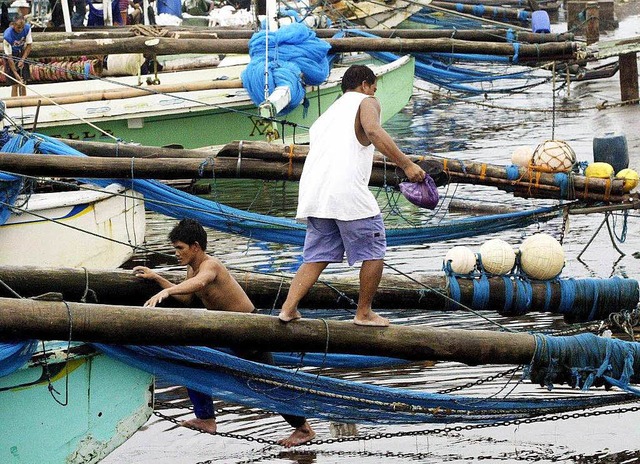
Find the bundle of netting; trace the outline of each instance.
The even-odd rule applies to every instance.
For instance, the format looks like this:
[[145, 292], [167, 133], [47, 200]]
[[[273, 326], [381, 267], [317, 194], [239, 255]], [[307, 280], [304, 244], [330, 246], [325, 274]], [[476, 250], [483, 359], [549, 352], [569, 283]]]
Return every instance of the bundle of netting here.
[[554, 384], [566, 383], [571, 386], [586, 390], [594, 386], [615, 386], [636, 395], [640, 395], [640, 389], [629, 384], [640, 382], [640, 344], [636, 342], [629, 342], [611, 338], [600, 337], [590, 333], [572, 336], [554, 337], [541, 334], [534, 334], [536, 341], [536, 347], [533, 359], [529, 368], [529, 375], [532, 381], [551, 389]]
[[267, 86], [270, 95], [276, 87], [285, 86], [289, 87], [291, 94], [291, 101], [279, 114], [288, 114], [305, 100], [305, 85], [319, 85], [325, 81], [329, 74], [329, 60], [327, 54], [330, 48], [328, 43], [317, 38], [315, 32], [299, 22], [284, 27], [274, 32], [261, 31], [253, 35], [249, 42], [249, 52], [251, 60], [241, 75], [243, 85], [247, 90], [253, 102], [258, 105], [265, 100], [265, 62], [268, 58]]
[[397, 423], [443, 423], [461, 421], [482, 422], [533, 416], [606, 405], [622, 400], [632, 400], [632, 395], [582, 396], [578, 398], [507, 398], [468, 396], [436, 393], [368, 384], [313, 374], [245, 360], [215, 349], [200, 347], [116, 346], [97, 344], [101, 351], [126, 363], [161, 377], [166, 381], [178, 385], [183, 385], [222, 400], [276, 412], [346, 422]]

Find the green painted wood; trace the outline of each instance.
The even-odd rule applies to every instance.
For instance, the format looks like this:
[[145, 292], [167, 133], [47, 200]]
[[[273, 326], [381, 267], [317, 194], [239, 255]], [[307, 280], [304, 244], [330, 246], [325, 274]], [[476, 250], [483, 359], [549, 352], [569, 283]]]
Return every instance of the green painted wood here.
[[0, 377], [0, 421], [3, 425], [0, 437], [0, 462], [4, 464], [14, 463], [43, 464], [77, 463], [88, 464], [98, 462], [126, 440], [147, 421], [152, 412], [153, 377], [149, 374], [112, 359], [101, 353], [91, 352], [73, 356], [67, 366], [64, 352], [52, 348], [55, 343], [47, 343], [51, 355], [47, 357], [52, 386], [57, 392], [56, 398], [63, 403], [68, 391], [68, 403], [64, 406], [56, 402], [49, 390], [49, 382], [43, 366], [31, 364], [5, 377]]
[[[129, 120], [132, 115], [110, 118], [100, 118], [92, 121], [107, 133], [124, 141], [138, 143], [149, 146], [179, 145], [185, 148], [196, 148], [213, 145], [219, 145], [235, 140], [247, 140], [262, 141], [266, 140], [265, 127], [257, 124], [259, 118], [257, 106], [251, 104], [238, 106], [223, 108], [213, 108], [196, 111], [165, 113], [143, 118], [137, 128], [130, 127]], [[307, 93], [308, 107], [300, 106], [284, 118], [291, 124], [286, 126], [278, 125], [279, 135], [286, 138], [287, 143], [295, 142], [302, 143], [308, 141], [308, 128], [341, 94], [340, 86], [329, 87]], [[376, 95], [382, 105], [382, 122], [387, 121], [407, 104], [412, 94], [415, 63], [412, 57], [404, 64], [379, 77]], [[36, 131], [52, 136], [77, 140], [111, 142], [112, 138], [102, 135], [94, 128], [87, 124], [65, 123], [58, 125], [39, 122]], [[29, 124], [24, 124], [25, 129], [29, 129]]]

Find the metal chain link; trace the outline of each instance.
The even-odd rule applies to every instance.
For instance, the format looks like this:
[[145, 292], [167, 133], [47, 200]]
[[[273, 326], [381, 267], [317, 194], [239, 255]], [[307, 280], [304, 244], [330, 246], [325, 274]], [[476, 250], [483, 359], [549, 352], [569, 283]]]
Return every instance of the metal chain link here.
[[[312, 446], [348, 442], [365, 441], [413, 436], [421, 436], [445, 434], [476, 430], [494, 427], [511, 426], [583, 418], [595, 416], [618, 414], [640, 411], [640, 405], [627, 408], [621, 408], [603, 411], [599, 410], [588, 412], [578, 412], [503, 421], [456, 426], [404, 432], [379, 432], [368, 435], [333, 438], [311, 441], [300, 446]], [[181, 421], [154, 410], [154, 415], [180, 426], [184, 426], [204, 434], [217, 435], [224, 437], [270, 445], [281, 446], [275, 441], [256, 437], [225, 432], [218, 432], [212, 434], [193, 427], [185, 426]], [[633, 399], [624, 402], [634, 402], [639, 400]], [[203, 464], [212, 461], [204, 461]]]
[[517, 367], [492, 375], [488, 376], [485, 378], [479, 379], [473, 382], [470, 382], [464, 385], [443, 390], [436, 392], [439, 394], [446, 394], [458, 391], [476, 386], [504, 377], [514, 374], [520, 370], [523, 366], [517, 366]]

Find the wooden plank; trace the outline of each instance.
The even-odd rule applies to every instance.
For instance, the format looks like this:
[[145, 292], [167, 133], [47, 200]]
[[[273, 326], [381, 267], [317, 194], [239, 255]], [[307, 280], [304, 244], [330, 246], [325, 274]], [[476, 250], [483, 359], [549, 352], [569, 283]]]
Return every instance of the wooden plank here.
[[600, 59], [627, 54], [628, 53], [634, 53], [640, 51], [640, 36], [621, 39], [600, 41], [595, 44], [596, 46], [593, 53], [594, 59]]
[[619, 56], [620, 68], [620, 76], [619, 76], [621, 91], [621, 101], [630, 101], [637, 105], [640, 94], [639, 96], [638, 77], [637, 52], [624, 54]]

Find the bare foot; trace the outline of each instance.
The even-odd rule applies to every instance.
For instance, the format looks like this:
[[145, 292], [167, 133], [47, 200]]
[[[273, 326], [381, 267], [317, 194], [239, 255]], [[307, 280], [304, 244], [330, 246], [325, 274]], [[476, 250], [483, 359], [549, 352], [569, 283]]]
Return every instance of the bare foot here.
[[294, 431], [289, 437], [279, 440], [277, 443], [287, 448], [304, 444], [312, 440], [316, 435], [308, 422], [305, 422], [303, 425], [295, 429]]
[[215, 434], [217, 430], [217, 425], [215, 419], [204, 419], [194, 418], [181, 423], [183, 426], [200, 430], [213, 434]]
[[383, 317], [372, 311], [369, 311], [365, 317], [361, 318], [356, 315], [353, 320], [354, 324], [363, 326], [386, 327], [390, 325], [389, 319]]
[[279, 313], [278, 317], [281, 321], [286, 323], [289, 322], [296, 320], [301, 319], [301, 315], [299, 311], [297, 309], [293, 311], [287, 311], [283, 310]]

